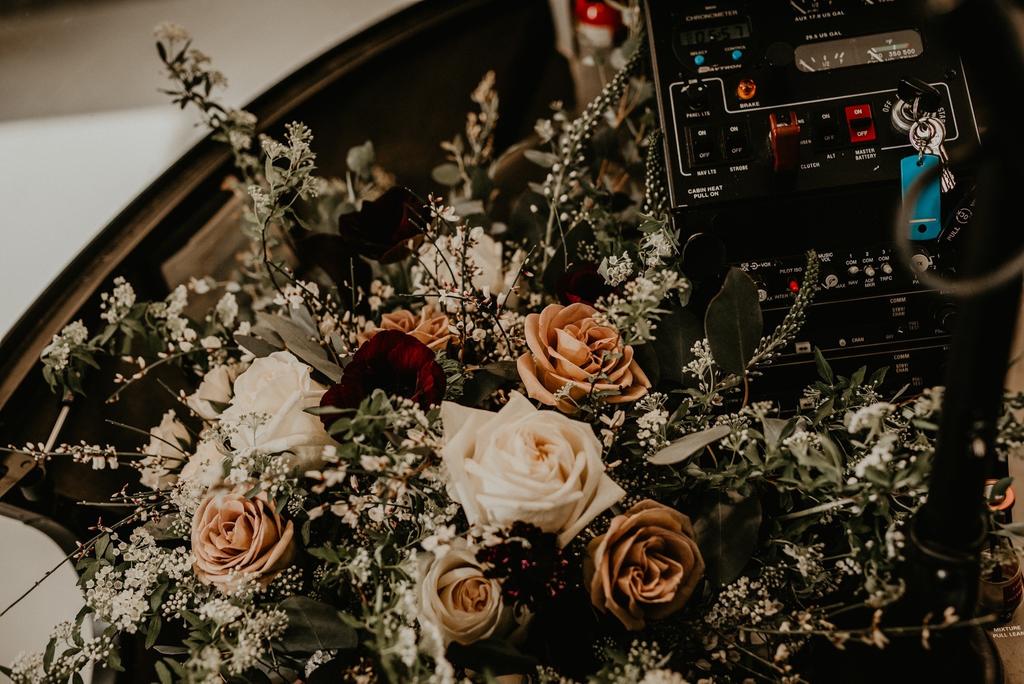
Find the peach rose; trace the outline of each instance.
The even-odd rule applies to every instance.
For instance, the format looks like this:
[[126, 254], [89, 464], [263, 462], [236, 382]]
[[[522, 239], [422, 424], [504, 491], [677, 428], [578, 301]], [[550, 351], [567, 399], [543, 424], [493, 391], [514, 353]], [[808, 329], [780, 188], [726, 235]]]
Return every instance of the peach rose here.
[[363, 344], [382, 330], [398, 330], [414, 337], [433, 351], [437, 351], [447, 347], [453, 336], [449, 330], [449, 321], [447, 316], [430, 306], [425, 306], [420, 312], [418, 316], [407, 310], [401, 309], [383, 315], [381, 323], [379, 327], [372, 325], [357, 336], [359, 343]]
[[[518, 371], [530, 397], [567, 413], [575, 413], [578, 401], [592, 393], [605, 393], [602, 400], [608, 403], [621, 403], [634, 401], [647, 393], [651, 383], [634, 360], [632, 347], [622, 344], [618, 330], [594, 320], [595, 308], [583, 303], [575, 303], [568, 306], [550, 304], [539, 314], [528, 314], [525, 323], [525, 336], [529, 351], [518, 359]], [[568, 385], [568, 398], [556, 397], [555, 393]]]
[[256, 578], [265, 586], [282, 570], [291, 564], [295, 554], [292, 522], [284, 520], [263, 491], [251, 498], [244, 497], [245, 488], [229, 491], [223, 490], [213, 493], [202, 502], [193, 519], [191, 536], [193, 553], [196, 559], [193, 568], [200, 581], [229, 589], [245, 577]]
[[612, 612], [628, 630], [638, 631], [644, 628], [646, 619], [660, 619], [679, 611], [691, 596], [704, 571], [704, 563], [694, 538], [693, 526], [686, 515], [652, 500], [643, 500], [612, 520], [607, 533], [590, 541], [584, 567], [585, 583], [590, 592], [592, 604], [602, 612]]

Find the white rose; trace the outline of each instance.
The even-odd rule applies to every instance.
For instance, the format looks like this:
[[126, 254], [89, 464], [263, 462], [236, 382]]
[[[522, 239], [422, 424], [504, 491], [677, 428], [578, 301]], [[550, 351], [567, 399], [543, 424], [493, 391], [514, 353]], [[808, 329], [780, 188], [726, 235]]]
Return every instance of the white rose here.
[[204, 488], [208, 489], [216, 485], [221, 481], [223, 473], [223, 463], [225, 456], [214, 440], [207, 440], [199, 443], [194, 454], [190, 456], [179, 474], [179, 478], [184, 481], [193, 481], [201, 484]]
[[207, 372], [196, 391], [186, 398], [187, 405], [200, 417], [208, 421], [216, 420], [220, 414], [220, 409], [212, 404], [226, 404], [230, 402], [232, 395], [232, 383], [243, 368], [237, 364], [230, 365], [218, 365]]
[[533, 524], [545, 531], [558, 534], [559, 543], [564, 546], [598, 515], [624, 496], [625, 492], [606, 473], [601, 459], [602, 447], [589, 425], [554, 411], [539, 411], [521, 394], [513, 393], [508, 403], [497, 413], [470, 408], [449, 402], [443, 402], [441, 412], [445, 442], [442, 455], [449, 472], [451, 496], [463, 506], [469, 523], [507, 525], [518, 520]]
[[495, 579], [486, 578], [474, 554], [463, 539], [455, 539], [444, 555], [428, 555], [422, 559], [419, 589], [419, 619], [437, 628], [446, 646], [453, 641], [466, 645], [492, 636], [499, 628], [511, 623], [503, 604], [500, 583]]
[[143, 485], [155, 490], [163, 489], [175, 483], [178, 477], [171, 473], [189, 456], [185, 450], [191, 441], [189, 432], [177, 418], [174, 410], [169, 410], [163, 416], [160, 424], [150, 430], [150, 441], [141, 451], [148, 455], [141, 460], [140, 480]]
[[332, 443], [319, 418], [306, 412], [307, 408], [318, 406], [326, 388], [310, 378], [311, 369], [287, 351], [279, 351], [253, 361], [249, 368], [234, 381], [234, 393], [229, 406], [220, 416], [221, 422], [234, 428], [230, 437], [230, 446], [239, 451], [257, 450], [267, 453], [290, 452], [295, 455], [292, 465], [303, 470], [317, 467], [321, 460], [322, 447]]

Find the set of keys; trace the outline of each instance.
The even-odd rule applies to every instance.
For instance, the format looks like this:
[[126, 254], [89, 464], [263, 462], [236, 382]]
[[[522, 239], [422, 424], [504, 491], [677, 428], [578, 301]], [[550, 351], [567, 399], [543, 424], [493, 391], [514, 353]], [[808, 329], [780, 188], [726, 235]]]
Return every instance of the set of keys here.
[[[898, 99], [891, 109], [891, 123], [896, 130], [908, 134], [910, 145], [916, 153], [901, 159], [901, 178], [905, 214], [908, 222], [910, 240], [933, 240], [941, 234], [941, 196], [954, 190], [956, 182], [944, 144], [947, 134], [943, 121], [937, 116], [941, 103], [940, 93], [935, 87], [919, 79], [907, 78], [900, 81], [897, 90]], [[926, 176], [927, 180], [917, 183], [920, 176]]]
[[942, 169], [940, 179], [941, 192], [945, 194], [954, 189], [956, 184], [955, 176], [950, 168], [949, 157], [943, 145], [946, 137], [946, 128], [942, 121], [935, 116], [927, 115], [914, 122], [909, 132], [911, 145], [919, 152], [917, 162], [919, 166], [924, 165], [924, 155], [931, 155], [937, 157]]
[[[954, 190], [956, 179], [950, 167], [948, 154], [943, 144], [946, 138], [946, 127], [935, 114], [923, 113], [909, 127], [910, 143], [916, 153], [901, 159], [901, 178], [904, 202], [911, 201], [911, 205], [906, 211], [910, 239], [915, 241], [932, 240], [938, 238], [942, 230], [941, 217], [941, 195]], [[923, 175], [927, 175], [928, 179], [920, 183], [915, 182]]]

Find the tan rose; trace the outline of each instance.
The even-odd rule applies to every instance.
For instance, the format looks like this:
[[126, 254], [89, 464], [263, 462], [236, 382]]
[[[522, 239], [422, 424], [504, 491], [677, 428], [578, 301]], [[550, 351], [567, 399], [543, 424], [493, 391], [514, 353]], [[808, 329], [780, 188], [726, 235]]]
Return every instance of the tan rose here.
[[694, 538], [693, 526], [686, 515], [654, 501], [643, 500], [612, 520], [607, 533], [592, 540], [588, 547], [588, 556], [584, 565], [585, 582], [590, 591], [592, 605], [604, 612], [612, 612], [628, 630], [643, 630], [646, 619], [660, 619], [679, 611], [691, 596], [704, 571], [704, 563]]
[[444, 555], [428, 555], [422, 562], [420, 582], [418, 587], [420, 620], [437, 628], [445, 645], [453, 641], [466, 645], [491, 636], [509, 621], [509, 616], [504, 607], [499, 581], [485, 577], [472, 549], [462, 539], [455, 539]]
[[[651, 383], [635, 361], [632, 347], [622, 344], [618, 330], [594, 320], [596, 310], [587, 304], [575, 303], [568, 306], [553, 304], [548, 306], [539, 314], [528, 314], [525, 323], [525, 336], [529, 351], [518, 358], [518, 370], [530, 397], [568, 413], [576, 412], [578, 402], [589, 394], [611, 392], [602, 399], [609, 404], [634, 401], [647, 393]], [[555, 393], [568, 385], [570, 399], [556, 397]]]
[[447, 347], [453, 336], [449, 329], [449, 320], [447, 316], [430, 306], [425, 306], [420, 312], [418, 316], [407, 310], [401, 309], [383, 315], [381, 323], [379, 327], [372, 325], [357, 336], [359, 343], [363, 344], [382, 330], [398, 330], [412, 336], [432, 350], [437, 351]]
[[263, 491], [250, 499], [244, 496], [245, 488], [232, 491], [223, 490], [213, 493], [202, 502], [193, 519], [191, 536], [193, 553], [195, 557], [194, 570], [201, 582], [229, 589], [244, 578], [255, 578], [264, 586], [292, 562], [295, 552], [292, 521], [284, 521]]

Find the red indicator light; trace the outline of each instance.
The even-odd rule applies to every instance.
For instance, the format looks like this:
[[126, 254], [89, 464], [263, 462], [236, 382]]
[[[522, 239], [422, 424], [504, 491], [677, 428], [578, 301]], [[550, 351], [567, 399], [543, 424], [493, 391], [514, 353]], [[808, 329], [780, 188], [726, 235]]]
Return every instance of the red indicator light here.
[[800, 289], [800, 283], [794, 279], [789, 281], [788, 285], [788, 289], [794, 294], [798, 293]]

